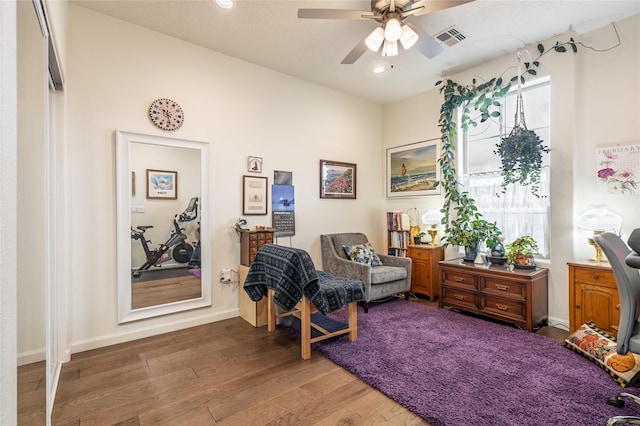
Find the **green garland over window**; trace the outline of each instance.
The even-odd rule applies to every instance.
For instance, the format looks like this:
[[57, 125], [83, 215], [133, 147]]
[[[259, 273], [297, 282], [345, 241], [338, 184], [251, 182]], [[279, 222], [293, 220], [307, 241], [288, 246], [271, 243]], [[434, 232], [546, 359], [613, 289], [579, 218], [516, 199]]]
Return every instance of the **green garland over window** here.
[[[464, 131], [477, 126], [477, 122], [471, 115], [473, 110], [480, 118], [481, 123], [493, 117], [497, 117], [501, 114], [496, 108], [500, 106], [499, 100], [510, 90], [512, 84], [520, 79], [523, 84], [526, 76], [537, 76], [536, 69], [540, 67], [539, 59], [550, 51], [563, 53], [567, 51], [566, 46], [570, 46], [573, 52], [577, 53], [577, 45], [572, 37], [568, 42], [556, 44], [547, 51], [541, 43], [537, 45], [539, 56], [531, 62], [525, 62], [525, 71], [522, 75], [514, 77], [506, 84], [501, 76], [480, 84], [474, 78], [471, 85], [461, 85], [449, 79], [435, 82], [444, 98], [440, 111], [439, 124], [441, 131], [441, 155], [438, 161], [441, 171], [441, 180], [435, 183], [444, 189], [443, 217], [442, 222], [445, 227], [443, 246], [454, 245], [468, 247], [495, 236], [500, 233], [494, 223], [488, 223], [477, 209], [475, 202], [462, 187], [457, 178], [455, 138], [457, 134], [457, 124], [454, 118], [455, 111], [460, 108], [462, 112], [460, 126]], [[507, 178], [512, 179], [512, 175], [508, 173]], [[534, 177], [533, 183], [539, 182], [539, 176], [537, 182]], [[507, 166], [511, 160], [507, 158]]]

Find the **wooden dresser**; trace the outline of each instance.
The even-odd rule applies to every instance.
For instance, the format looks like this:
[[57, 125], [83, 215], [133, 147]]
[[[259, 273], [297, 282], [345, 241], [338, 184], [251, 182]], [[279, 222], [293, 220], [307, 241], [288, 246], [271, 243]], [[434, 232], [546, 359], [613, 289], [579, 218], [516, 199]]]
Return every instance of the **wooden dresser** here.
[[487, 268], [476, 266], [470, 262], [464, 262], [460, 259], [439, 262], [441, 277], [440, 307], [449, 307], [513, 323], [532, 332], [538, 324], [546, 323], [548, 315], [548, 270], [544, 268], [538, 268], [534, 270], [522, 269], [515, 269], [511, 272], [503, 265], [492, 265]]
[[620, 314], [619, 309], [619, 300], [618, 291], [614, 274], [608, 263], [600, 263], [584, 261], [568, 262], [569, 270], [569, 298], [570, 332], [573, 332], [584, 323], [591, 321], [599, 328], [615, 336], [617, 335]]
[[411, 292], [421, 294], [429, 297], [429, 301], [432, 302], [439, 296], [440, 284], [440, 273], [438, 263], [444, 259], [444, 252], [443, 248], [439, 246], [421, 245], [409, 245], [409, 256], [412, 260], [411, 287]]

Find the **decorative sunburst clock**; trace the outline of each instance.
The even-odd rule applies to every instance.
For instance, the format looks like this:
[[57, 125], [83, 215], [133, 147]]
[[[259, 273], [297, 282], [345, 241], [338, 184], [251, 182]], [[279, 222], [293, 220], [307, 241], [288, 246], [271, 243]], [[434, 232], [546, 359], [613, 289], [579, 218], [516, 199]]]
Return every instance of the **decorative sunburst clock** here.
[[159, 98], [152, 103], [149, 109], [149, 116], [153, 124], [159, 128], [166, 131], [174, 131], [181, 127], [184, 121], [184, 114], [183, 110], [178, 103], [170, 99], [164, 98]]

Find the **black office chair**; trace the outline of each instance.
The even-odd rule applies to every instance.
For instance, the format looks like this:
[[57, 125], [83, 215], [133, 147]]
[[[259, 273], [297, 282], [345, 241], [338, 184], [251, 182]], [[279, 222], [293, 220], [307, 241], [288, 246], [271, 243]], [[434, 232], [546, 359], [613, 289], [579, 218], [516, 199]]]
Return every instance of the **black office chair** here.
[[[640, 228], [633, 231], [628, 241], [635, 251], [630, 250], [621, 238], [615, 234], [608, 232], [600, 234], [594, 236], [594, 240], [600, 247], [606, 256], [613, 270], [619, 294], [620, 304], [620, 314], [619, 327], [617, 335], [617, 353], [623, 355], [629, 352], [640, 353], [640, 322], [638, 321], [640, 313], [640, 271], [634, 268], [640, 268]], [[616, 396], [609, 398], [608, 403], [619, 408], [625, 407], [623, 398], [628, 398], [640, 404], [640, 398], [634, 395], [622, 391]], [[640, 417], [616, 416], [608, 419], [607, 426], [622, 424], [640, 424]]]

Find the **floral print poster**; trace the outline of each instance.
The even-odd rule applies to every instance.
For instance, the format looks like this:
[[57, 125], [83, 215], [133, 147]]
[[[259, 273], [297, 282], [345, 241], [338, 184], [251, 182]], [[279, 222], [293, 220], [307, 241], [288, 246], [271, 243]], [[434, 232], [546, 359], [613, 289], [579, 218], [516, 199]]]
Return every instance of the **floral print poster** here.
[[616, 145], [598, 146], [596, 155], [597, 167], [597, 180], [598, 192], [602, 193], [615, 194], [638, 195], [638, 185], [640, 182], [640, 145]]

